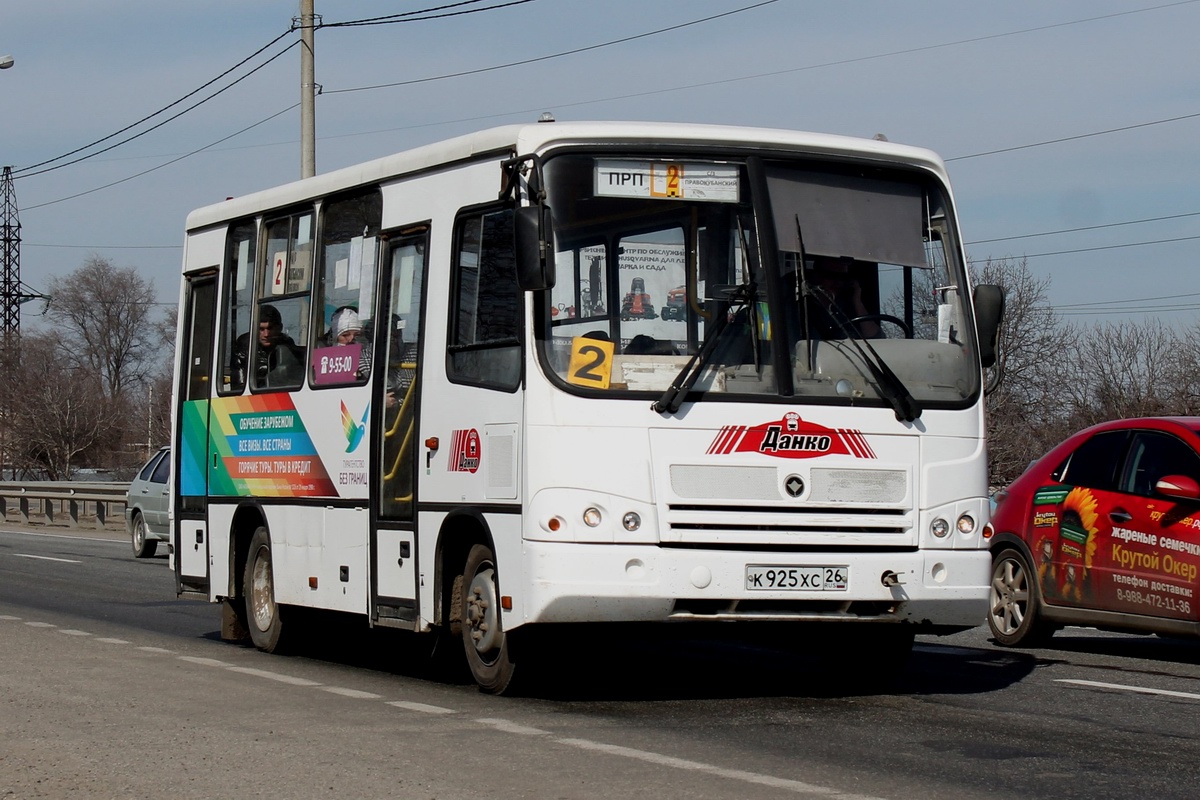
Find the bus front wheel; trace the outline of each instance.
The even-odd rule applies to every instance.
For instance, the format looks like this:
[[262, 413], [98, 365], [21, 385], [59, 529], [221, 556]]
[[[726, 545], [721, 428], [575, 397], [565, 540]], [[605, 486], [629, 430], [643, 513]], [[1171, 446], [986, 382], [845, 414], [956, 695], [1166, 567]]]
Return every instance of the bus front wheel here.
[[461, 603], [461, 633], [467, 661], [473, 678], [483, 692], [502, 695], [512, 683], [515, 665], [511, 655], [509, 638], [503, 629], [499, 595], [495, 572], [494, 554], [486, 545], [476, 544], [470, 549], [463, 571], [463, 587]]
[[246, 610], [246, 620], [252, 642], [258, 649], [271, 653], [280, 651], [284, 638], [284, 627], [280, 607], [275, 600], [270, 536], [266, 528], [259, 526], [253, 535], [246, 561], [243, 588]]

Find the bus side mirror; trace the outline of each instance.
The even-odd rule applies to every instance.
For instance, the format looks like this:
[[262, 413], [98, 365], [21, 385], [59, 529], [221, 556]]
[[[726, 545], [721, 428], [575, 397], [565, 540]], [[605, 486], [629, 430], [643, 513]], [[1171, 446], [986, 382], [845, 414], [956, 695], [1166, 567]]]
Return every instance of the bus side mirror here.
[[979, 342], [981, 360], [984, 370], [995, 365], [997, 354], [997, 341], [1005, 304], [1005, 294], [1003, 288], [997, 285], [983, 284], [975, 288], [973, 302]]
[[543, 205], [516, 208], [515, 212], [514, 233], [518, 284], [523, 291], [538, 291], [552, 288], [555, 283], [555, 262], [551, 255], [552, 229], [550, 209]]

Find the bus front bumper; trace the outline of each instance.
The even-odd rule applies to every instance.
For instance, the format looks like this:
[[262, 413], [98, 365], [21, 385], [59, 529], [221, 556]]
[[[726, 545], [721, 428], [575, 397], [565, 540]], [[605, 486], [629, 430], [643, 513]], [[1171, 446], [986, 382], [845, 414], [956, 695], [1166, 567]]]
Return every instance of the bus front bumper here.
[[[514, 605], [512, 627], [520, 623], [643, 622], [682, 620], [733, 620], [843, 622], [907, 622], [930, 628], [961, 629], [983, 624], [989, 603], [990, 557], [986, 550], [946, 551], [792, 553], [663, 548], [651, 546], [538, 542], [523, 541], [528, 591]], [[766, 569], [786, 575], [791, 583], [806, 583], [805, 577], [817, 575], [826, 568], [843, 568], [846, 582], [820, 589], [804, 588], [773, 589], [761, 588]]]

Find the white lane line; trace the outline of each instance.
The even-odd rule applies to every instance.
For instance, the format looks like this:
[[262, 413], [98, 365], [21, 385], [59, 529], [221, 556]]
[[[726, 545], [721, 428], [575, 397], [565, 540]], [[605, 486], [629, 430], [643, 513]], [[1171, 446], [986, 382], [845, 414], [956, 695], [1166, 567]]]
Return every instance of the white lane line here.
[[52, 538], [89, 541], [120, 545], [126, 547], [130, 544], [128, 537], [116, 538], [105, 536], [75, 535], [36, 532], [24, 530], [0, 529], [0, 534], [4, 534], [45, 538]]
[[492, 727], [502, 732], [523, 735], [549, 735], [548, 731], [522, 725], [504, 719], [494, 718], [483, 718], [474, 720], [475, 722]]
[[418, 712], [432, 714], [451, 714], [458, 713], [456, 710], [438, 706], [409, 701], [389, 701], [387, 704], [395, 707]]
[[[731, 769], [647, 751], [583, 739], [554, 737], [551, 741], [585, 750], [634, 759], [657, 765], [705, 773], [719, 777], [803, 794], [816, 795], [834, 800], [881, 800], [870, 796], [844, 793], [834, 788], [758, 773]], [[342, 687], [324, 686], [317, 682], [265, 670], [237, 666], [215, 659], [179, 655], [179, 660], [198, 665], [224, 668], [231, 671], [265, 678], [296, 686], [316, 687], [341, 696], [363, 699], [378, 699], [381, 695]], [[476, 722], [506, 733], [531, 736], [549, 736], [549, 731], [519, 724], [502, 718], [478, 718]], [[1065, 683], [1190, 698], [1200, 700], [1200, 695], [1078, 680], [1058, 679]], [[387, 705], [417, 712], [442, 715], [459, 713], [455, 709], [409, 701], [389, 701]], [[95, 641], [117, 644], [129, 644], [126, 640], [97, 637]], [[32, 627], [55, 628], [54, 624], [41, 622], [25, 622]], [[139, 647], [143, 651], [170, 654], [169, 650], [152, 647]], [[84, 631], [60, 630], [66, 634], [80, 636], [92, 635]], [[19, 617], [0, 615], [0, 620], [20, 621]]]
[[1145, 694], [1166, 696], [1190, 699], [1200, 700], [1200, 694], [1185, 692], [1147, 688], [1135, 686], [1074, 679], [1056, 679], [1056, 682], [1066, 683], [1075, 685]]
[[223, 668], [232, 666], [229, 663], [214, 659], [201, 657], [187, 656], [180, 656], [179, 660], [202, 666], [221, 667]]
[[94, 641], [106, 643], [123, 645], [130, 644], [129, 641], [117, 638], [105, 637], [97, 637]]
[[292, 685], [299, 686], [317, 687], [322, 685], [318, 682], [279, 673], [254, 668], [233, 666], [229, 666], [228, 669], [234, 672], [265, 678]]
[[61, 558], [50, 557], [28, 554], [13, 553], [12, 556], [15, 557], [58, 562], [65, 563], [78, 564], [82, 563], [81, 561]]
[[60, 633], [73, 636], [92, 636], [92, 634], [88, 632], [79, 630], [71, 629], [58, 629]]
[[657, 765], [705, 773], [720, 777], [804, 794], [817, 795], [838, 800], [880, 800], [868, 796], [844, 793], [834, 788], [763, 774], [724, 768], [704, 763], [626, 747], [573, 738], [554, 738], [554, 742], [579, 748], [643, 761]]
[[168, 649], [150, 646], [139, 646], [137, 649], [141, 651], [159, 654], [166, 654], [168, 655], [173, 654], [173, 651]]
[[332, 686], [322, 686], [321, 689], [331, 693], [346, 697], [358, 699], [381, 699], [381, 695], [369, 692], [342, 687]]
[[9, 615], [0, 615], [0, 620], [7, 621], [18, 621], [22, 619], [21, 617]]

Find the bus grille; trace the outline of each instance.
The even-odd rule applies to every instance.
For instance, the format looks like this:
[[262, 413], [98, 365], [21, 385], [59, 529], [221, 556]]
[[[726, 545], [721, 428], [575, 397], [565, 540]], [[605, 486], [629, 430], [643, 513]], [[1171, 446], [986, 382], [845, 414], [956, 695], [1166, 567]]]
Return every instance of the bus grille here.
[[913, 543], [913, 521], [910, 513], [903, 510], [819, 507], [790, 508], [775, 506], [732, 506], [724, 505], [674, 504], [668, 506], [662, 538], [663, 542], [752, 545], [757, 544], [901, 546]]

